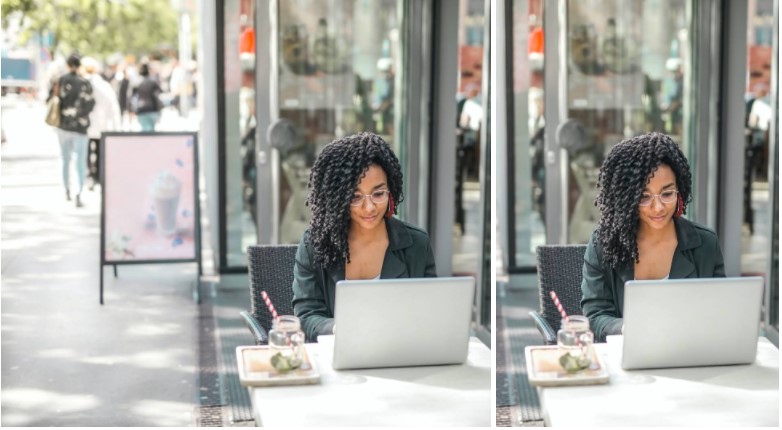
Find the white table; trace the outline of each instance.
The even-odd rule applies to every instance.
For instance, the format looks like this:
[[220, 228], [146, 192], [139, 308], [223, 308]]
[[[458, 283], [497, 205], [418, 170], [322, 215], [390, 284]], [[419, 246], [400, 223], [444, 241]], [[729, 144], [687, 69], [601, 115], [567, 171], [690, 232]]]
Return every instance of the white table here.
[[759, 339], [756, 361], [749, 365], [718, 366], [625, 371], [621, 369], [622, 336], [608, 336], [608, 344], [596, 344], [596, 351], [608, 368], [610, 381], [605, 385], [538, 388], [545, 421], [547, 426], [779, 426], [779, 350], [765, 338]]
[[491, 351], [475, 337], [471, 338], [467, 362], [461, 365], [430, 366], [337, 371], [332, 368], [333, 336], [319, 336], [319, 343], [306, 345], [309, 356], [316, 362], [321, 378], [321, 384], [300, 386], [258, 387], [249, 388], [256, 425], [301, 427], [312, 426], [413, 426], [420, 427], [443, 426], [490, 426], [493, 412], [491, 390]]

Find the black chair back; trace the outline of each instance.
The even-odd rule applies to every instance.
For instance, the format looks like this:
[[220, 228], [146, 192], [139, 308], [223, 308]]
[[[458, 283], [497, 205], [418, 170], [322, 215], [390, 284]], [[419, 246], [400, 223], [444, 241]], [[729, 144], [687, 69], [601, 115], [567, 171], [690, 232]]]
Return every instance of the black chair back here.
[[261, 291], [266, 291], [278, 315], [293, 315], [293, 309], [292, 305], [293, 295], [292, 287], [294, 278], [293, 274], [297, 245], [253, 245], [248, 248], [248, 267], [252, 308], [252, 314], [267, 332], [271, 329], [272, 316], [261, 295]]
[[584, 256], [586, 251], [587, 245], [545, 245], [537, 247], [537, 263], [539, 286], [539, 293], [540, 313], [553, 329], [555, 333], [559, 330], [562, 318], [549, 294], [551, 290], [555, 291], [564, 309], [568, 315], [582, 315], [582, 309], [580, 303], [582, 296], [581, 286], [583, 275]]

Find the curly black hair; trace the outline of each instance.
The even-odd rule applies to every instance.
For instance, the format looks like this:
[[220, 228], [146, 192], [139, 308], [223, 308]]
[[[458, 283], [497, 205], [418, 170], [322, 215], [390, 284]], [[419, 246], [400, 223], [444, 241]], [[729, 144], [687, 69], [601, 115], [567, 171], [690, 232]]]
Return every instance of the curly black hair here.
[[309, 192], [306, 203], [312, 209], [312, 218], [308, 232], [308, 241], [314, 249], [314, 264], [328, 270], [351, 261], [348, 246], [348, 232], [350, 224], [350, 201], [359, 182], [373, 163], [380, 166], [387, 175], [387, 184], [396, 214], [400, 203], [404, 200], [402, 170], [399, 161], [388, 143], [379, 136], [371, 133], [362, 133], [335, 140], [325, 146], [312, 167], [308, 186]]
[[597, 235], [597, 240], [603, 251], [605, 261], [612, 267], [622, 268], [640, 260], [637, 244], [637, 235], [640, 217], [639, 202], [651, 175], [662, 164], [669, 166], [675, 175], [677, 189], [684, 203], [686, 214], [686, 206], [691, 200], [692, 178], [688, 161], [676, 143], [667, 135], [657, 132], [652, 132], [623, 140], [612, 148], [601, 167], [598, 179], [599, 192], [595, 202], [601, 212]]

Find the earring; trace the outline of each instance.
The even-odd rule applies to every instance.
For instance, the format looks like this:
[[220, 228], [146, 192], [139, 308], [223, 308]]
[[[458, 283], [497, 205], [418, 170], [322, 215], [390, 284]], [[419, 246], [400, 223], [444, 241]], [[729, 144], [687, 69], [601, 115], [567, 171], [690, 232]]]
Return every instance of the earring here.
[[386, 218], [390, 218], [394, 215], [395, 207], [393, 196], [390, 192], [389, 194], [389, 203], [387, 212], [385, 215]]
[[674, 217], [678, 218], [681, 217], [684, 212], [684, 203], [681, 194], [679, 194], [678, 197], [677, 209], [675, 213], [674, 212]]

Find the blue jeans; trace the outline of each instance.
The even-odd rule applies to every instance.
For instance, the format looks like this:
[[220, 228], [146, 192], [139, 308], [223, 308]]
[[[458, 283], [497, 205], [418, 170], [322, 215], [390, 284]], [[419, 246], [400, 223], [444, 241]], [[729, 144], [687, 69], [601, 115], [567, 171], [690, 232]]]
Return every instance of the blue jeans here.
[[137, 115], [140, 126], [142, 131], [155, 131], [155, 127], [161, 115], [160, 112], [147, 112], [145, 113], [141, 113]]
[[81, 193], [85, 180], [87, 164], [88, 135], [64, 130], [58, 128], [57, 133], [60, 145], [61, 153], [63, 182], [66, 190], [70, 190], [70, 177], [69, 173], [71, 154], [75, 152], [76, 156], [76, 167], [78, 183], [78, 189], [77, 194]]

